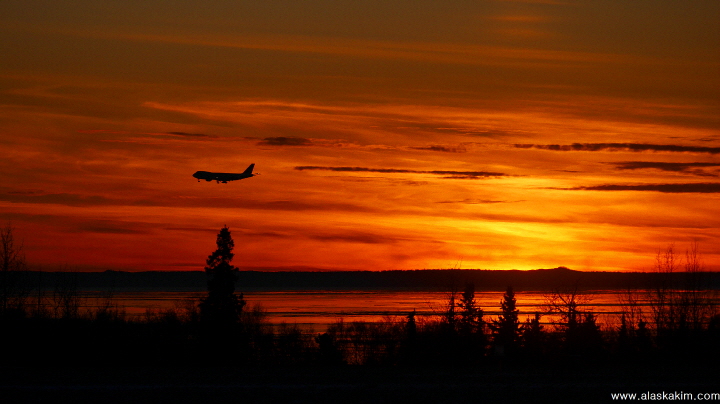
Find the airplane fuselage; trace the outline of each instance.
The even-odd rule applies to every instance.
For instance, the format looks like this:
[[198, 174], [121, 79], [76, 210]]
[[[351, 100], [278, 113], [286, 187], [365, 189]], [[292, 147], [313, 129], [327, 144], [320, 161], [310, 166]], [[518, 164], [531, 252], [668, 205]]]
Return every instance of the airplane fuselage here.
[[252, 173], [255, 164], [251, 164], [243, 173], [223, 173], [203, 171], [198, 171], [193, 174], [194, 178], [198, 179], [198, 181], [202, 180], [211, 181], [215, 181], [225, 183], [232, 181], [239, 180], [252, 177], [256, 175]]

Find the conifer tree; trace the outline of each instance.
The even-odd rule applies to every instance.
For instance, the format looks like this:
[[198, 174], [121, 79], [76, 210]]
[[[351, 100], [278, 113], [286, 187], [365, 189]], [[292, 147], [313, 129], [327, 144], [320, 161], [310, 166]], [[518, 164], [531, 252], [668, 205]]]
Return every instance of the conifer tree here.
[[484, 330], [485, 323], [483, 319], [484, 312], [477, 304], [475, 297], [475, 285], [472, 283], [467, 283], [457, 305], [459, 309], [459, 320], [457, 324], [457, 339], [449, 342], [455, 346], [450, 347], [450, 351], [454, 353], [451, 359], [454, 363], [467, 364], [477, 363], [484, 357], [487, 342]]
[[534, 318], [532, 320], [528, 318], [523, 326], [521, 326], [521, 334], [520, 343], [527, 356], [532, 357], [538, 357], [542, 352], [545, 341], [545, 334], [542, 326], [540, 322], [541, 316], [540, 312], [535, 312]]
[[467, 283], [457, 306], [460, 310], [460, 320], [458, 325], [459, 331], [461, 335], [468, 335], [482, 333], [483, 324], [483, 310], [479, 307], [477, 305], [475, 298], [475, 286], [471, 283]]
[[517, 347], [520, 333], [520, 327], [518, 317], [519, 311], [516, 307], [516, 301], [514, 291], [509, 285], [501, 301], [501, 313], [496, 320], [493, 320], [490, 326], [493, 332], [493, 341], [496, 346], [502, 346], [506, 352], [510, 353], [514, 352]]
[[228, 227], [224, 226], [218, 234], [216, 242], [218, 248], [207, 258], [205, 269], [208, 281], [208, 293], [205, 299], [200, 303], [201, 319], [205, 322], [218, 325], [223, 324], [227, 325], [237, 323], [245, 303], [243, 295], [237, 296], [235, 292], [235, 283], [237, 279], [239, 270], [231, 264], [233, 257], [234, 242]]

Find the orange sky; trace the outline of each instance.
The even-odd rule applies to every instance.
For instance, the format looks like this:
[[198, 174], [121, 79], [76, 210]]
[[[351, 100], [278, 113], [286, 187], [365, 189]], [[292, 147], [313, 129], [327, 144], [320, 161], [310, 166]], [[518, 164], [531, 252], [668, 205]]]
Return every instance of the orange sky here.
[[[698, 241], [706, 269], [720, 269], [720, 1], [703, 1], [423, 1], [214, 1], [209, 4], [169, 1], [4, 1], [0, 7], [0, 218], [15, 227], [31, 266], [44, 269], [201, 270], [219, 229], [227, 223], [236, 242], [236, 264], [242, 268], [395, 269], [447, 268], [528, 269], [564, 266], [580, 270], [649, 270], [658, 251], [673, 243], [680, 254]], [[252, 162], [261, 176], [227, 184], [199, 183], [190, 176], [197, 170], [241, 173]]]

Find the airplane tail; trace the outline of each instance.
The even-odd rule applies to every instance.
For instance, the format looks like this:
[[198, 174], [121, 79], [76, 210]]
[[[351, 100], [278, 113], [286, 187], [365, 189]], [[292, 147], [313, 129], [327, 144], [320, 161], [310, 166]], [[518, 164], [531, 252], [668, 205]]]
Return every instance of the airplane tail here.
[[246, 175], [251, 175], [255, 165], [254, 163], [252, 164], [250, 164], [247, 169], [242, 173]]

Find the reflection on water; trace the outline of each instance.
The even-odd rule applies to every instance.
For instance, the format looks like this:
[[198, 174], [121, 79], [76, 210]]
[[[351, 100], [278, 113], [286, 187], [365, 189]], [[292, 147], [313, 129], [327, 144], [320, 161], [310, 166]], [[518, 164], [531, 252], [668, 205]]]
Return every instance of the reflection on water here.
[[[415, 310], [419, 318], [437, 315], [443, 312], [447, 305], [449, 293], [442, 292], [394, 291], [257, 291], [244, 293], [245, 299], [250, 307], [259, 304], [266, 312], [271, 323], [276, 324], [284, 322], [319, 331], [341, 318], [347, 321], [376, 321], [388, 316], [404, 316]], [[135, 291], [113, 293], [112, 300], [131, 317], [142, 317], [148, 309], [157, 310], [181, 308], [205, 295], [201, 292], [180, 292]], [[619, 322], [619, 315], [622, 310], [625, 292], [613, 290], [582, 292], [580, 310], [589, 310], [595, 312], [599, 323], [606, 326], [616, 326]], [[545, 313], [547, 292], [517, 292], [516, 296], [521, 322], [538, 312]], [[503, 292], [476, 292], [476, 302], [484, 310], [486, 318], [498, 316]], [[651, 311], [647, 293], [639, 292], [637, 303], [648, 319]], [[107, 297], [103, 293], [85, 293], [87, 307], [98, 305]], [[543, 322], [548, 323], [558, 320], [554, 315], [544, 315]], [[714, 300], [719, 301], [716, 294]]]

